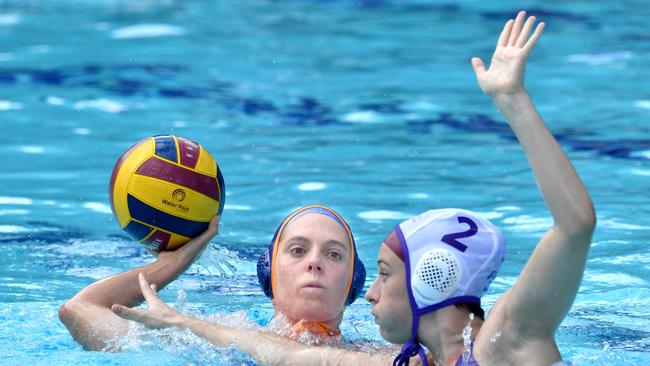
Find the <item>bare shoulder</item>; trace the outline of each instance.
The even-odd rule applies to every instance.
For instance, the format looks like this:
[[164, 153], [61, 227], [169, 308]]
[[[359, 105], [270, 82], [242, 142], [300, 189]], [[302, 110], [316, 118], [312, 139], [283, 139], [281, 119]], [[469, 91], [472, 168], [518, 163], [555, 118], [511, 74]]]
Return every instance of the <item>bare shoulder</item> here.
[[561, 360], [560, 353], [552, 336], [531, 338], [517, 326], [516, 322], [511, 321], [508, 310], [509, 298], [513, 295], [510, 289], [499, 298], [490, 311], [474, 342], [473, 353], [478, 363], [483, 366], [500, 365], [504, 366], [511, 365], [542, 365], [547, 366]]

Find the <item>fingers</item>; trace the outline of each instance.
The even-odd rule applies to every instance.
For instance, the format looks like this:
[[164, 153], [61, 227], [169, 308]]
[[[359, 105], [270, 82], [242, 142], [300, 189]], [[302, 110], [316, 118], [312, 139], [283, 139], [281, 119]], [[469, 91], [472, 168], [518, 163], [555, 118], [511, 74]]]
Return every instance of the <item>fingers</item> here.
[[510, 35], [514, 22], [511, 18], [505, 25], [500, 36], [498, 40], [497, 45], [498, 46], [506, 47], [507, 46]]
[[480, 58], [476, 57], [475, 57], [471, 59], [471, 63], [475, 73], [477, 77], [478, 77], [484, 73], [485, 73], [485, 66], [483, 62]]
[[156, 294], [157, 296], [157, 285], [153, 284], [150, 284], [150, 286], [151, 288], [155, 295]]
[[544, 27], [545, 23], [539, 23], [532, 35], [529, 39], [530, 32], [536, 21], [536, 16], [531, 16], [526, 18], [526, 11], [520, 11], [517, 15], [515, 20], [510, 20], [506, 23], [498, 40], [497, 47], [514, 47], [521, 48], [528, 52], [532, 49], [540, 37]]
[[151, 286], [150, 285], [147, 281], [143, 273], [139, 273], [138, 276], [139, 283], [141, 291], [145, 299], [149, 304], [157, 299], [157, 295], [155, 291], [153, 291]]
[[530, 31], [536, 20], [536, 16], [530, 16], [526, 21], [524, 25], [523, 29], [518, 38], [515, 44], [515, 47], [522, 48], [528, 39], [528, 37], [530, 33]]
[[144, 313], [140, 310], [136, 309], [132, 309], [122, 305], [115, 304], [110, 307], [113, 313], [122, 318], [127, 320], [140, 321]]
[[218, 230], [221, 217], [219, 216], [221, 215], [215, 215], [211, 220], [209, 224], [208, 230], [216, 233], [217, 234], [218, 234]]
[[520, 11], [517, 16], [514, 22], [510, 36], [508, 42], [508, 46], [514, 46], [520, 34], [526, 13], [525, 11]]
[[545, 26], [544, 22], [538, 24], [533, 34], [530, 38], [526, 43], [523, 48], [527, 53], [530, 52], [533, 47], [534, 47], [541, 35]]

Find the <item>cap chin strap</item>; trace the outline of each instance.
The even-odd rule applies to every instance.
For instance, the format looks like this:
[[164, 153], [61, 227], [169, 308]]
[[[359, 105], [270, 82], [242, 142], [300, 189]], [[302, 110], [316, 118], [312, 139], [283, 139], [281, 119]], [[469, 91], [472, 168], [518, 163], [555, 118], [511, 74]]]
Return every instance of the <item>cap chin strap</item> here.
[[424, 350], [421, 344], [417, 341], [417, 336], [419, 325], [419, 314], [415, 311], [413, 315], [412, 332], [412, 338], [402, 346], [400, 353], [396, 357], [393, 362], [393, 366], [408, 366], [409, 364], [410, 358], [419, 355], [423, 366], [428, 366], [428, 361]]
[[410, 358], [419, 355], [423, 366], [428, 366], [427, 358], [423, 348], [416, 340], [410, 340], [404, 344], [399, 355], [395, 358], [393, 362], [393, 366], [408, 366]]

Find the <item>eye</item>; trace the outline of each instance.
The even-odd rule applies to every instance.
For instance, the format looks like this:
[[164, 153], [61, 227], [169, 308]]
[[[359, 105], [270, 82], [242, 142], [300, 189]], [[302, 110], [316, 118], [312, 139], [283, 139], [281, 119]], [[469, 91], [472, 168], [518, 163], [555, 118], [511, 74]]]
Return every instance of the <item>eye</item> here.
[[343, 259], [343, 258], [342, 254], [336, 251], [330, 251], [329, 253], [328, 251], [328, 256], [332, 259], [336, 261], [339, 261]]
[[290, 251], [291, 255], [296, 256], [296, 257], [304, 255], [306, 252], [306, 251], [304, 248], [297, 246], [290, 249]]
[[383, 280], [381, 281], [385, 281], [387, 279], [388, 275], [388, 273], [383, 271], [379, 271], [378, 276]]

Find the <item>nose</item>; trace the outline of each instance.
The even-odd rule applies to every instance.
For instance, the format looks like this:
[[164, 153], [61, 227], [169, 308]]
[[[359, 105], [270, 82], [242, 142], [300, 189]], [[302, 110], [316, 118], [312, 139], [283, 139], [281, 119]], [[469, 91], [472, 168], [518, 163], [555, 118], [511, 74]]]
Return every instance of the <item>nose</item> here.
[[376, 279], [369, 288], [364, 297], [366, 301], [373, 305], [377, 304], [378, 300], [376, 285], [377, 281]]
[[307, 265], [307, 270], [310, 272], [314, 271], [321, 272], [323, 271], [321, 259], [319, 254], [318, 253], [314, 253], [308, 258]]

